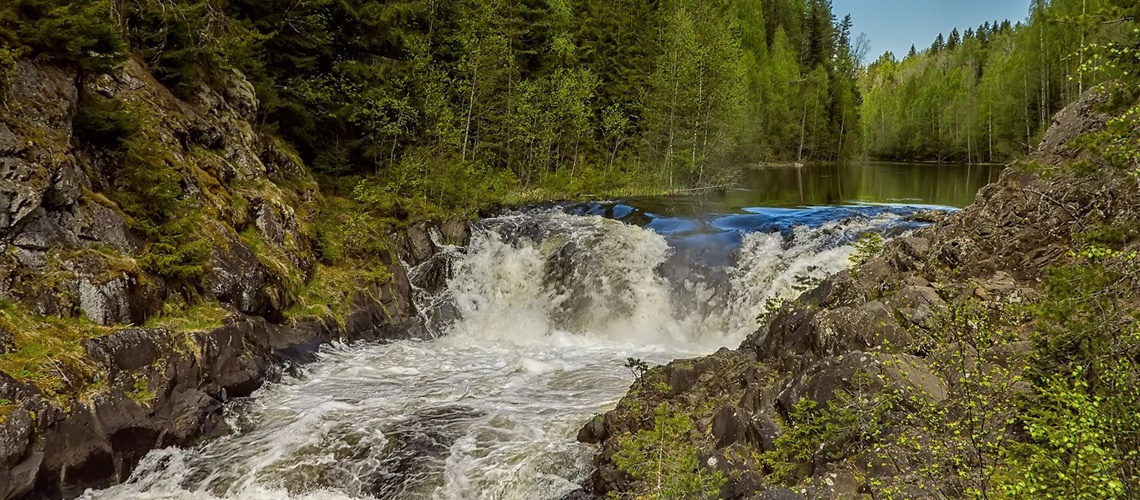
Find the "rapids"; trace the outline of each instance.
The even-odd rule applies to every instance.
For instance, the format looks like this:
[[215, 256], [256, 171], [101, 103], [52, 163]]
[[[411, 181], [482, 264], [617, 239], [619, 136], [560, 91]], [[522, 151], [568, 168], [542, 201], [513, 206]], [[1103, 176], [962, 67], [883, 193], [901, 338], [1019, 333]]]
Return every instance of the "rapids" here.
[[868, 205], [787, 209], [761, 209], [676, 217], [657, 214], [619, 203], [593, 203], [508, 214], [478, 222], [468, 248], [446, 248], [450, 271], [446, 289], [435, 295], [420, 291], [416, 302], [423, 311], [431, 338], [382, 344], [329, 346], [296, 377], [288, 378], [226, 408], [235, 433], [195, 448], [158, 450], [147, 455], [127, 484], [85, 494], [87, 499], [256, 499], [260, 498], [507, 499], [557, 499], [574, 490], [589, 475], [592, 447], [575, 443], [576, 430], [593, 415], [613, 407], [634, 378], [624, 364], [631, 357], [657, 364], [736, 346], [755, 326], [769, 301], [793, 297], [811, 283], [846, 267], [858, 236], [871, 230], [891, 237], [918, 226], [903, 217], [915, 207]]

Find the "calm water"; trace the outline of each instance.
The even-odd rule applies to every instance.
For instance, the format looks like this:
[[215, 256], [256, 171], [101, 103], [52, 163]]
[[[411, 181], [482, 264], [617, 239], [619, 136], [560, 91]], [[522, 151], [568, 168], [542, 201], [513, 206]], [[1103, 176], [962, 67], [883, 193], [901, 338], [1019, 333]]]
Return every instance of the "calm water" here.
[[770, 298], [794, 298], [806, 283], [847, 268], [855, 239], [870, 231], [891, 237], [920, 226], [905, 216], [929, 205], [948, 210], [970, 203], [976, 190], [998, 174], [995, 168], [864, 164], [747, 170], [743, 187], [707, 197], [644, 198], [580, 204], [510, 214], [477, 222], [469, 248], [444, 247], [443, 256], [453, 273], [442, 295], [417, 298], [422, 311], [451, 310], [459, 319], [437, 324], [431, 338], [393, 343], [330, 347], [298, 377], [270, 385], [227, 409], [236, 433], [196, 448], [158, 450], [147, 456], [128, 484], [86, 494], [88, 499], [308, 499], [541, 500], [561, 498], [588, 477], [593, 447], [575, 443], [575, 433], [592, 415], [610, 409], [626, 391], [633, 375], [622, 366], [628, 356], [656, 364], [736, 346], [757, 326], [757, 317]]
[[726, 212], [754, 207], [780, 207], [827, 206], [863, 203], [942, 206], [960, 208], [972, 203], [979, 189], [996, 180], [1004, 166], [857, 162], [844, 165], [832, 164], [816, 164], [799, 167], [752, 167], [743, 169], [738, 187], [724, 192], [695, 197], [676, 197], [641, 200], [640, 206], [680, 214], [697, 214], [712, 210]]

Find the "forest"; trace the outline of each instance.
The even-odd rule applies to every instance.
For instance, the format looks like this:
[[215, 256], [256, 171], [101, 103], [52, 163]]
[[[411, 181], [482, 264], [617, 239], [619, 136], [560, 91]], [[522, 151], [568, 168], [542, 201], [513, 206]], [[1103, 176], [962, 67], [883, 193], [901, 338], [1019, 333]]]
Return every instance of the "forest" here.
[[[881, 159], [968, 162], [1003, 162], [1023, 157], [1034, 149], [1055, 113], [1097, 84], [1123, 75], [1103, 60], [1111, 50], [1134, 50], [1137, 36], [1131, 23], [1137, 9], [1136, 2], [1101, 0], [1034, 0], [1027, 8], [1028, 17], [1024, 22], [996, 21], [938, 36], [928, 48], [914, 49], [901, 59], [888, 52], [869, 64], [859, 77], [865, 155]], [[1124, 52], [1124, 59], [1134, 59], [1134, 52]]]
[[625, 189], [671, 190], [730, 182], [735, 166], [760, 162], [842, 161], [855, 158], [966, 162], [1000, 162], [1022, 157], [1033, 148], [1053, 114], [1086, 90], [1116, 74], [1103, 61], [1108, 49], [1135, 37], [1126, 21], [1134, 0], [1034, 0], [1023, 22], [995, 21], [952, 33], [900, 58], [888, 52], [867, 65], [867, 39], [855, 39], [850, 15], [839, 20], [829, 0], [462, 0], [443, 2], [432, 0], [15, 0], [0, 7], [0, 68], [24, 56], [80, 66], [88, 74], [102, 72], [129, 56], [144, 62], [174, 94], [185, 95], [235, 69], [253, 84], [260, 102], [257, 126], [291, 145], [327, 184], [362, 188], [375, 195], [455, 207], [479, 192], [492, 197], [534, 189], [560, 194], [619, 192]]
[[838, 160], [856, 155], [859, 149], [856, 78], [859, 68], [849, 17], [838, 21], [828, 0], [618, 0], [394, 0], [94, 0], [15, 0], [0, 8], [0, 53], [10, 59], [29, 56], [57, 60], [95, 73], [127, 57], [139, 58], [173, 93], [186, 94], [224, 72], [237, 69], [255, 86], [260, 103], [259, 126], [290, 144], [325, 179], [367, 176], [388, 195], [426, 197], [444, 205], [467, 196], [472, 188], [490, 191], [544, 187], [563, 192], [593, 192], [630, 186], [670, 188], [721, 183], [728, 175], [727, 166], [760, 161]]

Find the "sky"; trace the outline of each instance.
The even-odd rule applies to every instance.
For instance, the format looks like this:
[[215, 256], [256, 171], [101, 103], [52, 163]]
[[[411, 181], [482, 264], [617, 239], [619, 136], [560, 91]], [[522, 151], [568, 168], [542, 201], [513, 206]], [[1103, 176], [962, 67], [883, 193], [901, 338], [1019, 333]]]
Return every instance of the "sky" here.
[[904, 57], [913, 43], [919, 49], [930, 46], [940, 32], [947, 36], [955, 26], [962, 32], [968, 27], [976, 27], [989, 21], [1009, 19], [1013, 23], [1026, 19], [1029, 10], [1030, 0], [833, 0], [833, 9], [838, 19], [842, 19], [845, 14], [852, 14], [853, 25], [853, 38], [864, 32], [868, 37], [872, 48], [866, 58], [873, 61], [886, 51], [893, 51], [899, 58]]

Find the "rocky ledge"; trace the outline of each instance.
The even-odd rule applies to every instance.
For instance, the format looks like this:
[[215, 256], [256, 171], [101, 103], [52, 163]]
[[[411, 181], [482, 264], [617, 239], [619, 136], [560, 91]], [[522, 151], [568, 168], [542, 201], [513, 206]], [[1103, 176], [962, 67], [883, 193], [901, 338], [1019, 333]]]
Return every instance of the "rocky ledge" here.
[[99, 369], [98, 387], [86, 396], [61, 400], [44, 395], [35, 385], [21, 383], [0, 371], [0, 401], [9, 402], [0, 411], [0, 499], [31, 498], [74, 498], [88, 488], [99, 488], [123, 482], [148, 451], [169, 446], [186, 446], [226, 434], [230, 430], [223, 418], [223, 405], [231, 399], [247, 397], [263, 385], [293, 371], [300, 364], [315, 360], [318, 348], [331, 342], [388, 341], [423, 335], [422, 322], [413, 302], [414, 289], [431, 290], [444, 286], [446, 273], [432, 271], [446, 268], [434, 240], [463, 246], [469, 238], [468, 224], [456, 218], [436, 227], [420, 223], [396, 236], [402, 260], [420, 271], [409, 277], [401, 261], [385, 262], [392, 276], [386, 285], [362, 285], [353, 295], [352, 312], [340, 322], [331, 316], [303, 318], [280, 325], [258, 316], [235, 312], [219, 328], [194, 332], [141, 328], [122, 328], [108, 335], [82, 341], [84, 352]]
[[[912, 462], [884, 463], [882, 451], [860, 445], [873, 440], [855, 431], [819, 438], [818, 448], [781, 451], [785, 433], [825, 433], [819, 422], [803, 421], [801, 407], [854, 409], [852, 429], [874, 421], [884, 423], [873, 435], [905, 435], [923, 401], [944, 402], [962, 398], [961, 370], [998, 373], [1011, 380], [1026, 368], [1033, 326], [1011, 319], [1011, 308], [1038, 297], [1047, 268], [1070, 261], [1077, 235], [1099, 225], [1137, 224], [1137, 183], [1118, 172], [1037, 175], [1028, 168], [1010, 167], [997, 182], [982, 189], [973, 205], [909, 236], [891, 240], [877, 257], [828, 279], [814, 289], [768, 313], [766, 321], [735, 350], [726, 349], [705, 358], [678, 361], [650, 370], [638, 379], [616, 409], [594, 418], [580, 430], [578, 441], [601, 445], [594, 461], [596, 469], [585, 488], [593, 494], [632, 497], [646, 488], [617, 463], [620, 451], [640, 431], [666, 432], [652, 411], [665, 403], [691, 421], [695, 430], [687, 438], [699, 454], [698, 467], [709, 475], [719, 471], [725, 480], [718, 494], [721, 499], [871, 498], [872, 485], [892, 485], [899, 498], [944, 498], [966, 493], [960, 478], [918, 473], [935, 452], [909, 456]], [[1093, 110], [1100, 97], [1092, 93], [1060, 113], [1032, 161], [1057, 166], [1073, 160], [1078, 153], [1067, 145], [1074, 138], [1103, 126], [1105, 118]], [[968, 321], [1002, 318], [1015, 324], [1011, 337], [980, 350], [954, 343], [943, 336], [954, 316], [968, 306], [977, 313]], [[796, 468], [776, 474], [770, 457], [798, 453]], [[904, 403], [869, 409], [867, 402], [887, 393]], [[950, 356], [961, 366], [949, 374], [943, 360]], [[1024, 392], [1027, 388], [1015, 385], [1010, 392]]]
[[[422, 335], [422, 320], [414, 305], [414, 293], [441, 287], [447, 274], [434, 243], [464, 244], [470, 233], [466, 221], [454, 218], [434, 227], [422, 222], [384, 240], [384, 252], [373, 245], [343, 263], [317, 253], [316, 226], [328, 205], [306, 167], [288, 147], [257, 128], [258, 103], [252, 86], [238, 72], [225, 72], [179, 96], [157, 82], [141, 61], [127, 60], [110, 71], [94, 73], [48, 61], [19, 60], [0, 88], [0, 499], [68, 497], [125, 480], [142, 457], [154, 448], [192, 444], [228, 432], [221, 413], [227, 400], [246, 396], [300, 363], [312, 360], [318, 347], [330, 341], [382, 341]], [[322, 282], [326, 293], [304, 296], [324, 266], [337, 275]], [[168, 317], [181, 322], [168, 329], [131, 326], [163, 324]], [[210, 318], [196, 318], [193, 306], [209, 309]], [[411, 277], [401, 261], [414, 267]]]

